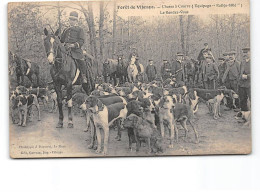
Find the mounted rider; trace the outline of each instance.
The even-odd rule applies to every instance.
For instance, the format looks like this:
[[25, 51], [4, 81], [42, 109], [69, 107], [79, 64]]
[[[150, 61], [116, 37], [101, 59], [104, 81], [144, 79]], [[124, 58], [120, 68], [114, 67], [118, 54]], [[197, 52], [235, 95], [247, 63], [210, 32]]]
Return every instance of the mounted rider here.
[[85, 41], [84, 39], [85, 35], [83, 30], [82, 28], [78, 26], [78, 14], [76, 11], [72, 11], [70, 14], [69, 19], [70, 26], [64, 30], [62, 34], [61, 35], [61, 42], [64, 43], [65, 43], [65, 47], [68, 49], [70, 49], [72, 58], [75, 60], [78, 65], [79, 69], [81, 73], [82, 79], [82, 83], [85, 84], [87, 83], [86, 72], [86, 64], [84, 58], [83, 52], [81, 48]]

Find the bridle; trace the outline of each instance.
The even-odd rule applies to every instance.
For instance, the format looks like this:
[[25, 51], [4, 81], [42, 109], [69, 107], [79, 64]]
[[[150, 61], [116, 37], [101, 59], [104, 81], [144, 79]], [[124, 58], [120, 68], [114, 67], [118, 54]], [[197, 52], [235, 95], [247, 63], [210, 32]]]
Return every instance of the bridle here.
[[57, 41], [55, 40], [57, 40], [57, 37], [53, 36], [49, 36], [54, 39], [54, 42], [56, 41], [57, 44], [58, 44], [56, 49], [54, 51], [54, 47], [52, 45], [52, 49], [51, 47], [50, 51], [46, 52], [47, 57], [50, 57], [48, 56], [52, 53], [54, 57], [54, 65], [56, 61], [59, 63], [63, 63], [63, 58], [61, 57], [57, 57], [58, 49], [60, 48], [61, 53], [62, 51], [60, 47], [62, 46], [62, 45], [60, 41]]

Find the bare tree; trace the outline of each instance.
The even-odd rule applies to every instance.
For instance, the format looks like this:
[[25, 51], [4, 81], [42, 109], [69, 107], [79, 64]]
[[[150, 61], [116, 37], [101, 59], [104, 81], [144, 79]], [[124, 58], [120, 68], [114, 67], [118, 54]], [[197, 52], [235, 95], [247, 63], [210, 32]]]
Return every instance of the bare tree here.
[[104, 48], [104, 28], [103, 30], [104, 26], [104, 3], [102, 0], [100, 3], [100, 12], [99, 27], [99, 32], [100, 48], [100, 61], [103, 62], [104, 56], [103, 50]]
[[113, 29], [112, 36], [113, 34], [112, 45], [112, 55], [116, 54], [115, 53], [116, 38], [116, 1], [114, 1], [114, 5], [113, 16]]
[[187, 33], [186, 38], [186, 55], [189, 55], [190, 47], [190, 27], [192, 20], [193, 16], [192, 15], [188, 15], [187, 24], [187, 26], [186, 35]]
[[181, 44], [181, 48], [183, 53], [185, 53], [185, 41], [184, 28], [183, 15], [181, 15], [179, 16], [180, 30]]

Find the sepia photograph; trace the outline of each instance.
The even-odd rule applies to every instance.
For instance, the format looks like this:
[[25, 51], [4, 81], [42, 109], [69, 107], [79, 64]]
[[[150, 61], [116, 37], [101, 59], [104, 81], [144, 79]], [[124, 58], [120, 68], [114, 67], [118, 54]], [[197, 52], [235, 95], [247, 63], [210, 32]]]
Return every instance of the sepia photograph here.
[[252, 150], [251, 113], [251, 67], [250, 44], [250, 17], [249, 0], [235, 0], [231, 1], [221, 0], [193, 0], [187, 1], [153, 0], [119, 1], [78, 1], [14, 2], [8, 3], [8, 43], [9, 107], [9, 152], [11, 158], [96, 157], [114, 157], [203, 155], [250, 154]]

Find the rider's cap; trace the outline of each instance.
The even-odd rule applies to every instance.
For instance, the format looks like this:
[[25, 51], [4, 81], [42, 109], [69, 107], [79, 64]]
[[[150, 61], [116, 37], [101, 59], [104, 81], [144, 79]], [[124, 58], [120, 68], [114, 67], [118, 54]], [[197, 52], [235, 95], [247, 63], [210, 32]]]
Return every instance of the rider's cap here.
[[246, 53], [250, 51], [250, 48], [248, 47], [246, 47], [242, 49], [243, 53]]
[[184, 54], [180, 52], [177, 52], [177, 56], [184, 56]]
[[76, 11], [72, 11], [70, 14], [69, 18], [73, 20], [78, 20], [78, 13]]

